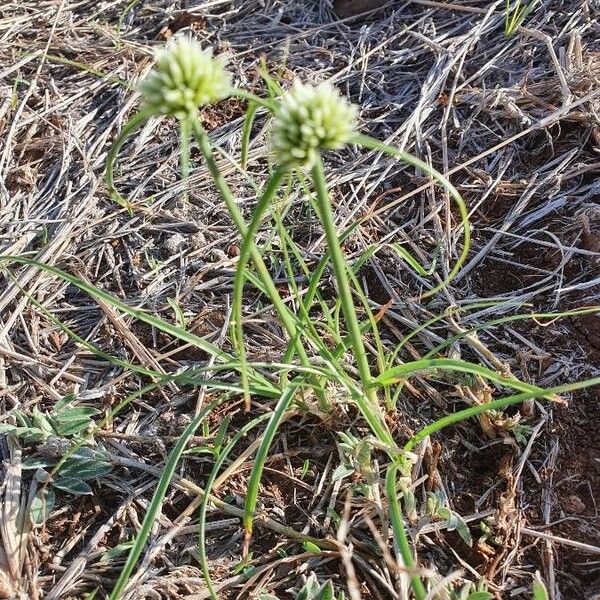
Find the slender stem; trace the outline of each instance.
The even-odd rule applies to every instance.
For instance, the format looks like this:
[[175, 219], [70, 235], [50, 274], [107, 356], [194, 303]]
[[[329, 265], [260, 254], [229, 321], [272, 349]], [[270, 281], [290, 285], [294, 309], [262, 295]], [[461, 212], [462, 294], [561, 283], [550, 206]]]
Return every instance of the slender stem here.
[[190, 118], [188, 117], [180, 121], [180, 168], [183, 186], [184, 188], [183, 199], [187, 201], [188, 186], [188, 182], [190, 171], [190, 145], [191, 127]]
[[368, 361], [366, 349], [363, 341], [361, 327], [357, 316], [350, 286], [348, 266], [343, 254], [335, 226], [321, 158], [318, 157], [312, 169], [312, 176], [316, 191], [320, 217], [324, 229], [342, 307], [360, 378], [365, 394], [373, 403], [377, 404], [376, 392], [372, 385], [373, 380]]
[[363, 333], [356, 313], [349, 282], [350, 277], [348, 268], [335, 227], [329, 196], [326, 184], [322, 161], [319, 156], [315, 165], [312, 170], [312, 174], [317, 196], [317, 207], [322, 224], [325, 231], [329, 254], [333, 266], [343, 311], [348, 331], [348, 338], [354, 353], [362, 389], [352, 391], [353, 397], [361, 413], [379, 440], [390, 448], [395, 448], [395, 442], [382, 416], [368, 362], [366, 350], [363, 341]]
[[[343, 254], [335, 226], [325, 179], [322, 161], [319, 156], [312, 170], [312, 175], [316, 191], [320, 218], [322, 222], [335, 275], [340, 299], [347, 327], [363, 389], [369, 402], [369, 406], [359, 403], [362, 413], [370, 418], [369, 422], [379, 437], [389, 443], [391, 436], [380, 418], [373, 419], [373, 408], [379, 413], [376, 394], [364, 344], [362, 337], [363, 333], [357, 316], [350, 286], [351, 274]], [[396, 466], [393, 462], [389, 467], [386, 479], [386, 487], [395, 539], [402, 559], [407, 569], [415, 566], [412, 552], [405, 528], [396, 490]], [[411, 583], [417, 600], [423, 600], [427, 594], [422, 582], [418, 576], [412, 576]]]
[[[398, 467], [393, 461], [387, 469], [386, 478], [386, 494], [388, 501], [396, 551], [407, 569], [414, 569], [415, 563], [413, 553], [408, 536], [406, 532], [406, 528], [398, 498], [396, 484]], [[411, 575], [411, 584], [417, 600], [423, 600], [427, 595], [426, 589], [418, 575]]]
[[267, 185], [253, 212], [253, 216], [245, 234], [244, 234], [234, 280], [233, 303], [232, 301], [233, 319], [231, 323], [234, 344], [238, 353], [241, 369], [241, 380], [247, 411], [250, 407], [250, 399], [249, 382], [247, 370], [247, 358], [243, 339], [242, 306], [243, 294], [246, 266], [251, 256], [255, 237], [261, 224], [262, 218], [288, 170], [280, 167], [272, 176]]
[[419, 300], [433, 296], [446, 287], [458, 274], [469, 254], [471, 239], [468, 211], [464, 201], [458, 191], [446, 177], [420, 159], [408, 153], [388, 145], [368, 136], [357, 134], [352, 141], [364, 147], [380, 151], [395, 157], [418, 168], [444, 187], [455, 203], [459, 211], [463, 230], [463, 247], [457, 260], [445, 279], [433, 288], [419, 296]]
[[442, 429], [459, 422], [491, 410], [501, 410], [511, 405], [521, 403], [527, 400], [541, 397], [548, 398], [554, 395], [583, 389], [594, 386], [600, 386], [600, 377], [596, 377], [587, 380], [544, 389], [530, 391], [521, 393], [496, 400], [487, 403], [467, 408], [445, 416], [419, 430], [404, 446], [406, 451], [411, 451], [420, 441]]
[[[292, 341], [303, 366], [310, 366], [310, 360], [302, 343], [300, 324], [295, 316], [283, 301], [273, 281], [260, 252], [256, 246], [252, 238], [248, 238], [251, 244], [251, 257], [265, 291], [279, 315], [283, 325]], [[231, 192], [227, 183], [220, 172], [212, 153], [210, 142], [199, 120], [195, 119], [192, 124], [195, 135], [212, 176], [214, 182], [221, 195], [231, 217], [240, 235], [245, 238], [248, 232], [248, 228]]]

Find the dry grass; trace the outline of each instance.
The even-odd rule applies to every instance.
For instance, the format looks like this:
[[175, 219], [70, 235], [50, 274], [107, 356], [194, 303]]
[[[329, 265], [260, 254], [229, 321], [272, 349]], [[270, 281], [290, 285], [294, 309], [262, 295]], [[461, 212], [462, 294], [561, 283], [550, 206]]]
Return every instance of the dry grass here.
[[[465, 268], [449, 288], [426, 304], [405, 301], [434, 283], [417, 278], [394, 253], [382, 249], [360, 273], [374, 307], [393, 301], [383, 321], [384, 340], [391, 347], [423, 322], [451, 307], [492, 300], [494, 304], [449, 316], [417, 333], [405, 347], [406, 358], [418, 358], [449, 336], [516, 312], [555, 310], [599, 303], [600, 211], [600, 28], [593, 16], [599, 9], [596, 0], [545, 1], [511, 39], [503, 37], [503, 2], [438, 3], [421, 1], [393, 2], [368, 18], [336, 20], [326, 2], [121, 0], [20, 0], [0, 7], [0, 253], [32, 253], [38, 260], [65, 268], [134, 305], [175, 321], [171, 300], [180, 306], [190, 330], [225, 346], [237, 240], [199, 159], [193, 165], [189, 201], [184, 203], [177, 175], [177, 138], [172, 123], [151, 121], [125, 149], [117, 184], [140, 207], [132, 217], [109, 200], [101, 179], [108, 146], [137, 104], [131, 85], [150, 68], [152, 50], [177, 30], [191, 28], [201, 40], [231, 54], [236, 80], [261, 92], [256, 68], [263, 53], [272, 72], [285, 80], [298, 76], [312, 81], [330, 79], [361, 106], [362, 130], [418, 154], [449, 176], [469, 202], [476, 244]], [[436, 489], [469, 523], [476, 539], [485, 518], [494, 532], [470, 549], [441, 524], [410, 523], [424, 563], [443, 576], [459, 571], [473, 580], [483, 576], [499, 598], [528, 598], [533, 573], [540, 569], [554, 599], [586, 598], [598, 583], [599, 519], [594, 498], [600, 487], [590, 424], [597, 423], [598, 395], [590, 392], [567, 411], [531, 406], [525, 416], [534, 431], [525, 446], [517, 446], [499, 419], [454, 428], [422, 447], [414, 471], [415, 495]], [[377, 477], [372, 498], [347, 495], [354, 481], [330, 482], [339, 460], [336, 431], [365, 432], [353, 411], [342, 405], [328, 423], [306, 415], [289, 417], [268, 462], [261, 496], [263, 503], [251, 578], [233, 574], [243, 546], [238, 514], [213, 506], [209, 516], [208, 549], [213, 575], [223, 597], [249, 597], [263, 588], [288, 599], [311, 570], [357, 598], [398, 598], [393, 570], [374, 540], [387, 544]], [[29, 532], [18, 519], [34, 487], [30, 471], [21, 471], [21, 450], [12, 443], [3, 445], [4, 467], [0, 598], [83, 598], [97, 587], [101, 599], [117, 577], [123, 557], [107, 562], [104, 552], [134, 537], [169, 449], [203, 399], [201, 392], [172, 384], [139, 399], [95, 438], [116, 467], [87, 498], [63, 494], [45, 525]], [[22, 293], [21, 288], [89, 342], [143, 366], [168, 372], [206, 362], [204, 356], [31, 267], [12, 268], [0, 292], [0, 400], [3, 411], [46, 409], [71, 391], [102, 412], [148, 381], [102, 361], [72, 341]], [[346, 246], [350, 257], [383, 240], [401, 243], [426, 264], [436, 255], [439, 274], [449, 272], [461, 233], [447, 197], [398, 163], [349, 149], [328, 157], [339, 226], [370, 214]], [[545, 387], [598, 374], [599, 316], [551, 323], [509, 323], [462, 338], [442, 352], [475, 359]], [[195, 517], [199, 490], [211, 467], [209, 455], [187, 455], [127, 592], [127, 598], [208, 598], [197, 562]], [[462, 402], [484, 400], [490, 389], [423, 377], [408, 384], [392, 424], [398, 440]], [[286, 347], [279, 327], [251, 296], [247, 298], [248, 334], [252, 359], [273, 360]], [[244, 107], [231, 101], [203, 115], [213, 138], [232, 155], [238, 151]], [[323, 248], [322, 233], [297, 199], [288, 220], [308, 262], [314, 262]], [[240, 507], [251, 462], [249, 451], [234, 463], [215, 493]], [[245, 210], [255, 201], [252, 191], [223, 157], [222, 163]], [[333, 540], [331, 549], [313, 554], [302, 549], [293, 531]], [[240, 401], [232, 399], [220, 413], [239, 425], [247, 419]], [[264, 138], [258, 134], [250, 152], [250, 172], [265, 156]], [[50, 443], [22, 449], [29, 459], [58, 452]], [[339, 536], [331, 510], [346, 516], [346, 533]], [[283, 289], [287, 284], [273, 245], [275, 277]], [[193, 443], [209, 443], [220, 422], [215, 418], [206, 437]], [[252, 406], [256, 414], [272, 406], [262, 399]]]

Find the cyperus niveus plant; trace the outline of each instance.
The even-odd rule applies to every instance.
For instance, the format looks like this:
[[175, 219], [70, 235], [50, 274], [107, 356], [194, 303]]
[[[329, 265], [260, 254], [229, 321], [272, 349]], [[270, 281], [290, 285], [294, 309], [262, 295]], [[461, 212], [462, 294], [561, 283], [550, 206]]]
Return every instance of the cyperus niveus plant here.
[[357, 107], [351, 104], [329, 83], [313, 86], [296, 81], [290, 91], [282, 95], [278, 104], [272, 126], [271, 145], [276, 161], [280, 164], [311, 167], [316, 160], [319, 151], [341, 148], [350, 141], [356, 132]]
[[211, 48], [203, 49], [198, 42], [188, 37], [182, 36], [176, 38], [156, 54], [156, 63], [139, 87], [143, 100], [143, 108], [154, 114], [171, 115], [183, 119], [190, 117], [201, 107], [226, 98], [231, 91], [231, 77], [225, 68], [227, 58], [223, 55], [214, 56]]
[[[402, 364], [378, 341], [377, 320], [356, 277], [356, 264], [348, 265], [341, 242], [361, 225], [357, 222], [339, 236], [335, 223], [334, 205], [328, 189], [323, 162], [324, 153], [353, 145], [353, 153], [361, 147], [405, 161], [442, 186], [458, 207], [457, 229], [465, 236], [455, 264], [414, 301], [438, 294], [457, 274], [469, 251], [468, 213], [459, 193], [446, 178], [418, 158], [358, 133], [358, 110], [329, 83], [317, 85], [295, 82], [287, 92], [264, 71], [269, 97], [264, 99], [233, 86], [222, 59], [189, 40], [176, 40], [157, 56], [156, 65], [139, 87], [143, 108], [124, 128], [109, 155], [107, 180], [114, 198], [122, 204], [132, 208], [115, 190], [112, 173], [117, 152], [132, 130], [151, 116], [172, 116], [179, 120], [183, 168], [189, 163], [189, 140], [194, 139], [241, 239], [235, 277], [231, 316], [234, 356], [193, 334], [154, 318], [152, 325], [203, 349], [213, 360], [205, 370], [208, 380], [196, 376], [196, 383], [215, 393], [217, 400], [204, 406], [188, 426], [171, 453], [135, 544], [109, 599], [118, 599], [139, 559], [187, 441], [222, 398], [215, 392], [244, 393], [249, 407], [254, 398], [269, 397], [268, 410], [259, 417], [269, 417], [248, 483], [244, 516], [247, 549], [250, 538], [262, 471], [275, 435], [294, 400], [317, 397], [321, 413], [328, 409], [326, 390], [328, 383], [344, 390], [337, 396], [354, 403], [373, 434], [364, 441], [387, 453], [389, 460], [385, 484], [390, 523], [393, 529], [395, 554], [417, 600], [422, 600], [429, 594], [403, 521], [400, 495], [410, 487], [410, 479], [404, 489], [398, 484], [402, 478], [410, 478], [414, 446], [426, 436], [460, 420], [523, 400], [523, 395], [544, 396], [544, 390], [463, 361], [434, 357]], [[415, 372], [429, 369], [464, 371], [518, 390], [523, 394], [456, 412], [419, 431], [400, 449], [378, 395], [403, 382]], [[307, 199], [320, 220], [326, 242], [321, 260], [307, 267], [304, 256], [295, 255], [295, 260], [305, 267], [306, 289], [293, 289], [296, 272], [289, 268], [289, 302], [283, 300], [257, 243], [259, 229], [269, 222], [265, 217], [277, 198], [273, 219], [286, 229], [280, 214], [274, 215], [290, 196], [289, 190], [303, 190], [297, 202]], [[251, 101], [244, 121], [239, 162], [223, 153], [232, 164], [243, 169], [257, 113], [272, 119], [268, 143], [254, 147], [265, 148], [264, 160], [243, 175], [256, 192], [257, 200], [250, 222], [246, 221], [216, 159], [214, 144], [202, 126], [202, 112], [197, 109], [231, 96]], [[244, 357], [242, 303], [244, 284], [249, 282], [258, 289], [259, 295], [267, 298], [281, 326], [280, 337], [288, 343], [281, 357], [269, 362], [252, 363]], [[239, 439], [235, 436], [215, 461], [213, 472], [208, 478], [199, 522], [202, 533], [211, 488], [227, 453]], [[333, 273], [338, 295], [330, 303], [318, 289], [329, 267]], [[210, 585], [202, 534], [198, 553], [212, 598], [217, 598]], [[405, 251], [406, 263], [419, 265], [420, 285], [426, 286], [427, 269]], [[120, 303], [121, 309], [149, 322], [148, 315]], [[324, 313], [323, 322], [314, 322], [312, 314]], [[257, 169], [269, 165], [261, 179]], [[326, 540], [317, 540], [323, 548], [331, 548]], [[282, 247], [290, 237], [278, 236]], [[238, 372], [240, 384], [233, 377]], [[393, 403], [385, 404], [392, 411]]]

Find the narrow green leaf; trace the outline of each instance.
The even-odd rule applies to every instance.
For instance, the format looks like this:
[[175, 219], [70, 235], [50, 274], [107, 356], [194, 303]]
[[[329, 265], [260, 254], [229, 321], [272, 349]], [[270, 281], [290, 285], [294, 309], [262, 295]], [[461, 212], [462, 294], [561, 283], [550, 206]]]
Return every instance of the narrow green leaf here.
[[471, 593], [467, 598], [467, 600], [493, 600], [494, 596], [490, 593], [486, 591], [478, 591]]
[[43, 413], [35, 406], [34, 406], [32, 410], [32, 417], [33, 421], [37, 426], [45, 435], [49, 436], [55, 434], [54, 429], [52, 424], [48, 417]]
[[518, 404], [530, 399], [542, 397], [552, 400], [559, 394], [565, 393], [600, 385], [600, 376], [582, 381], [544, 389], [540, 392], [536, 391], [520, 393], [479, 405], [467, 408], [445, 416], [426, 426], [419, 431], [405, 444], [404, 449], [410, 451], [421, 441], [434, 433], [454, 424], [492, 410], [501, 410], [511, 405]]
[[460, 514], [452, 511], [451, 518], [451, 522], [452, 526], [456, 531], [465, 543], [470, 547], [473, 545], [473, 539], [469, 527]]
[[434, 273], [436, 264], [435, 258], [432, 262], [432, 266], [428, 269], [424, 268], [404, 247], [396, 243], [391, 243], [393, 244], [388, 244], [399, 256], [405, 260], [414, 271], [423, 277], [430, 276]]
[[[206, 551], [206, 534], [205, 527], [209, 498], [214, 482], [222, 466], [226, 460], [229, 454], [237, 444], [249, 431], [268, 418], [269, 414], [265, 413], [247, 423], [238, 430], [233, 437], [221, 451], [215, 454], [216, 458], [213, 467], [205, 484], [205, 493], [200, 506], [198, 521], [199, 534], [198, 545], [199, 560], [202, 572], [210, 595], [212, 600], [219, 600], [212, 584]], [[228, 418], [223, 421], [229, 424], [230, 419]]]
[[265, 462], [275, 434], [298, 388], [298, 383], [291, 382], [280, 397], [269, 421], [260, 446], [257, 452], [255, 461], [247, 486], [243, 523], [246, 534], [246, 544], [248, 543], [252, 533], [253, 521], [259, 491], [259, 487]]
[[419, 360], [396, 366], [386, 371], [378, 376], [375, 381], [381, 385], [389, 385], [401, 381], [409, 375], [420, 371], [436, 369], [469, 373], [480, 376], [490, 381], [525, 392], [536, 392], [541, 396], [547, 396], [543, 389], [521, 381], [515, 378], [503, 376], [492, 370], [479, 365], [460, 360], [440, 358], [441, 359], [431, 359]]
[[[415, 558], [411, 547], [399, 501], [397, 485], [398, 465], [393, 462], [388, 466], [386, 474], [385, 485], [386, 495], [389, 505], [389, 511], [394, 539], [394, 548], [401, 565], [410, 569], [415, 566]], [[422, 581], [418, 575], [414, 575], [410, 579], [413, 591], [417, 600], [424, 600], [427, 595], [427, 593]]]
[[248, 157], [250, 142], [251, 132], [258, 106], [257, 102], [251, 101], [248, 105], [246, 112], [242, 129], [241, 150], [241, 158], [240, 160], [242, 169], [247, 169]]
[[433, 296], [446, 287], [457, 275], [468, 256], [471, 242], [471, 235], [468, 210], [462, 197], [458, 191], [446, 177], [417, 157], [368, 136], [357, 134], [354, 139], [356, 143], [364, 147], [385, 153], [419, 169], [443, 187], [448, 193], [459, 210], [463, 232], [463, 246], [457, 259], [449, 273], [443, 281], [419, 297], [422, 299]]
[[100, 561], [102, 563], [109, 563], [113, 561], [121, 556], [126, 552], [132, 548], [134, 543], [133, 541], [129, 541], [117, 545], [107, 551], [101, 556]]
[[533, 593], [532, 600], [549, 600], [549, 597], [547, 589], [543, 581], [542, 581], [540, 573], [536, 571], [535, 578], [533, 584], [532, 591]]
[[317, 553], [321, 553], [321, 549], [317, 545], [312, 542], [308, 541], [306, 541], [302, 543], [302, 545], [303, 549], [307, 552]]
[[114, 183], [114, 167], [120, 150], [129, 136], [147, 120], [153, 115], [149, 110], [144, 110], [135, 114], [125, 125], [117, 138], [111, 147], [107, 156], [105, 178], [110, 193], [113, 200], [122, 207], [127, 209], [131, 213], [131, 203], [120, 194], [117, 190]]
[[173, 448], [170, 453], [147, 511], [142, 524], [126, 562], [110, 595], [108, 600], [120, 600], [123, 592], [138, 560], [143, 551], [150, 532], [160, 510], [165, 496], [174, 475], [178, 463], [188, 442], [207, 415], [226, 398], [216, 400], [204, 407], [186, 428]]

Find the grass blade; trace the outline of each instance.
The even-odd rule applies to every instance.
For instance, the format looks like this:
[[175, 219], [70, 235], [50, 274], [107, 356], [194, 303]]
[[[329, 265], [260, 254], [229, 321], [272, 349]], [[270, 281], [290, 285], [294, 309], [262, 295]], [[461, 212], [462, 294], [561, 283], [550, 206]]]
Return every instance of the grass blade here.
[[250, 407], [250, 398], [247, 368], [247, 359], [244, 342], [242, 306], [245, 274], [247, 264], [255, 247], [255, 238], [265, 212], [269, 206], [288, 170], [279, 168], [271, 177], [253, 212], [251, 221], [243, 238], [235, 274], [232, 305], [233, 318], [231, 326], [233, 341], [237, 351], [241, 366], [241, 375], [247, 411]]
[[[87, 282], [58, 268], [21, 256], [0, 255], [0, 261], [14, 262], [36, 267], [44, 271], [52, 274], [77, 287], [88, 294], [93, 298], [102, 300], [111, 306], [176, 338], [189, 343], [220, 360], [224, 364], [238, 363], [233, 357], [220, 349], [215, 345], [183, 328], [170, 323], [126, 304], [117, 298]], [[261, 389], [274, 391], [274, 386], [260, 374], [253, 372], [252, 379], [256, 381]], [[111, 356], [103, 353], [105, 358]], [[160, 372], [158, 376], [165, 377]], [[141, 370], [136, 366], [135, 370]]]
[[242, 129], [241, 150], [241, 160], [240, 158], [241, 167], [244, 171], [247, 167], [250, 141], [252, 128], [258, 107], [257, 103], [253, 101], [250, 101], [246, 112]]
[[292, 381], [282, 394], [274, 409], [262, 439], [247, 486], [243, 523], [245, 531], [244, 550], [244, 555], [247, 555], [248, 549], [252, 534], [254, 517], [262, 474], [268, 453], [278, 428], [283, 418], [285, 413], [293, 399], [296, 392], [300, 385], [298, 381]]
[[591, 307], [585, 307], [559, 312], [533, 313], [527, 313], [512, 315], [491, 320], [469, 329], [449, 337], [426, 353], [422, 358], [431, 358], [447, 347], [459, 340], [474, 334], [483, 329], [487, 329], [502, 324], [518, 321], [531, 319], [536, 320], [545, 319], [556, 320], [560, 318], [582, 316], [580, 315], [592, 314], [600, 312], [600, 306], [593, 306]]
[[112, 591], [109, 596], [109, 600], [120, 600], [135, 566], [142, 553], [153, 525], [161, 509], [163, 501], [174, 474], [180, 458], [188, 442], [207, 415], [225, 399], [221, 398], [212, 402], [202, 409], [186, 428], [170, 453], [150, 504], [147, 510], [139, 532], [130, 551], [126, 562]]
[[362, 135], [357, 135], [354, 139], [355, 142], [363, 147], [383, 152], [418, 168], [444, 187], [452, 198], [459, 209], [463, 231], [463, 248], [453, 267], [444, 280], [439, 284], [424, 294], [420, 295], [420, 299], [424, 299], [432, 296], [436, 294], [441, 290], [448, 286], [460, 270], [468, 255], [470, 248], [471, 237], [468, 213], [465, 203], [457, 189], [443, 175], [423, 161], [410, 154], [388, 145], [368, 136]]
[[521, 403], [527, 400], [543, 397], [551, 400], [555, 399], [558, 394], [575, 391], [591, 387], [600, 385], [600, 376], [582, 381], [544, 389], [539, 392], [534, 391], [521, 393], [496, 400], [488, 403], [475, 406], [447, 415], [425, 427], [418, 432], [405, 444], [404, 449], [410, 451], [422, 440], [441, 429], [486, 412], [490, 410], [502, 410], [511, 405]]
[[465, 361], [454, 359], [438, 358], [440, 359], [423, 359], [396, 366], [384, 372], [375, 379], [376, 384], [387, 385], [401, 382], [409, 375], [416, 372], [425, 370], [436, 369], [468, 373], [481, 376], [483, 378], [514, 389], [526, 392], [535, 392], [540, 396], [547, 396], [544, 389], [521, 381], [515, 378], [503, 376], [492, 370], [476, 364]]
[[[402, 560], [403, 565], [409, 570], [414, 569], [415, 563], [411, 546], [407, 533], [398, 497], [396, 483], [397, 479], [398, 467], [393, 461], [387, 468], [385, 483], [386, 495], [388, 500], [390, 519], [392, 526], [396, 553]], [[421, 580], [418, 576], [414, 575], [410, 577], [411, 584], [417, 600], [422, 600], [428, 595]]]
[[266, 413], [254, 419], [239, 429], [235, 435], [225, 447], [221, 450], [205, 483], [205, 493], [202, 499], [199, 512], [199, 539], [198, 543], [199, 557], [200, 564], [208, 590], [212, 600], [219, 600], [214, 590], [208, 566], [206, 551], [206, 538], [205, 533], [206, 515], [212, 487], [221, 467], [227, 458], [229, 454], [239, 441], [243, 437], [252, 429], [269, 417], [270, 413]]

